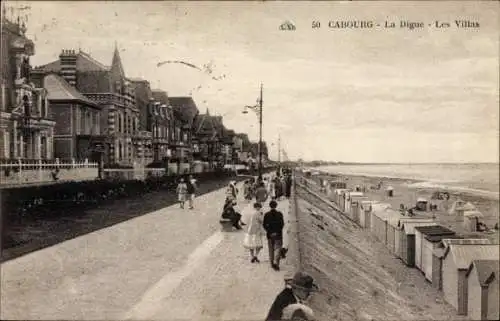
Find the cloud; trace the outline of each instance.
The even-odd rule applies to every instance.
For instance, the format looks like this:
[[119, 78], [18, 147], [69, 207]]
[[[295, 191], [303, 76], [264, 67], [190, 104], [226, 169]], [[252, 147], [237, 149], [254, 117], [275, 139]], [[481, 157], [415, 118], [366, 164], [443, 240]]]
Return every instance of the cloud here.
[[[204, 3], [200, 6], [187, 2], [142, 2], [139, 11], [136, 3], [87, 2], [83, 3], [33, 2], [28, 33], [37, 36], [36, 55], [32, 60], [35, 66], [55, 60], [61, 50], [80, 47], [105, 64], [110, 64], [115, 40], [123, 51], [122, 59], [127, 76], [148, 78], [152, 87], [160, 87], [172, 95], [186, 95], [196, 87], [193, 96], [202, 111], [207, 108], [224, 116], [226, 124], [240, 132], [248, 132], [254, 140], [259, 136], [255, 115], [242, 115], [241, 110], [244, 105], [254, 104], [259, 94], [259, 83], [264, 82], [264, 139], [275, 141], [280, 130], [290, 157], [306, 156], [311, 158], [391, 161], [424, 159], [440, 161], [463, 158], [478, 159], [494, 159], [498, 153], [494, 143], [498, 143], [498, 35], [497, 6], [492, 3], [412, 3], [411, 9], [406, 3], [237, 3]], [[333, 30], [326, 28], [327, 21], [333, 19], [406, 19], [411, 21], [452, 20], [461, 15], [482, 21], [480, 30], [415, 31]], [[215, 73], [228, 75], [224, 81], [215, 81], [202, 73], [179, 66], [155, 66], [162, 60], [184, 60], [199, 66], [213, 61]], [[292, 20], [297, 26], [296, 32], [282, 32], [277, 28], [284, 20]], [[57, 18], [57, 29], [41, 31], [41, 26], [51, 23], [53, 18]], [[317, 31], [310, 28], [312, 19], [322, 20], [323, 27]], [[93, 18], [75, 22], [74, 16]]]

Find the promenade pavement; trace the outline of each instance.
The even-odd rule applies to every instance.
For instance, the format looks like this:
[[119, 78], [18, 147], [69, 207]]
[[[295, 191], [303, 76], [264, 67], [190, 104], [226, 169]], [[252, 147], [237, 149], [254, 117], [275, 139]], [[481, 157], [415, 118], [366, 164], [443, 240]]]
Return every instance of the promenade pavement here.
[[[90, 319], [181, 320], [263, 320], [275, 296], [283, 288], [285, 275], [293, 269], [282, 263], [282, 272], [272, 271], [268, 260], [267, 243], [260, 255], [261, 264], [251, 264], [249, 255], [242, 245], [244, 235], [243, 231], [221, 232], [219, 221], [226, 190], [220, 189], [200, 196], [196, 201], [194, 210], [182, 209], [174, 205], [12, 260], [1, 265], [0, 319], [73, 319], [86, 320]], [[252, 203], [239, 199], [239, 208], [245, 218], [252, 209]], [[288, 200], [279, 201], [279, 209], [284, 213], [286, 223], [289, 206]], [[285, 245], [289, 241], [285, 233]]]

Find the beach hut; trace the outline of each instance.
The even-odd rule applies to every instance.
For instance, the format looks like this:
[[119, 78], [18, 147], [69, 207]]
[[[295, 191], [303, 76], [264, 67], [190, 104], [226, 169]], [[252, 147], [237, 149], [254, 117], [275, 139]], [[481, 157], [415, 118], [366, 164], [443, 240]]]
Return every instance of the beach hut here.
[[[396, 254], [396, 234], [398, 230], [399, 221], [403, 216], [397, 211], [391, 208], [390, 208], [386, 210], [387, 214], [387, 227], [386, 246], [389, 250], [391, 253]], [[398, 240], [399, 242], [399, 237]]]
[[386, 244], [387, 238], [386, 240], [387, 234], [387, 223], [388, 215], [386, 211], [389, 208], [391, 208], [391, 205], [386, 203], [378, 203], [376, 204], [372, 204], [371, 221], [370, 231], [378, 240], [384, 244]]
[[407, 266], [413, 267], [415, 264], [415, 227], [422, 226], [433, 226], [438, 224], [432, 219], [415, 219], [409, 218], [407, 219], [401, 219], [399, 225], [401, 229], [398, 229], [400, 233], [399, 237], [400, 245], [400, 254], [399, 256]]
[[368, 199], [368, 197], [364, 196], [355, 196], [357, 195], [351, 197], [351, 199], [350, 211], [349, 215], [354, 221], [358, 223], [360, 222], [359, 217], [359, 210], [362, 201], [367, 201]]
[[446, 233], [435, 235], [429, 235], [423, 234], [422, 246], [421, 263], [421, 268], [420, 270], [424, 273], [425, 277], [429, 282], [433, 281], [434, 262], [433, 257], [435, 249], [439, 247], [441, 240], [445, 238], [450, 239], [456, 238], [461, 239], [462, 237], [457, 235], [452, 231], [450, 231], [454, 234]]
[[464, 239], [459, 237], [455, 235], [453, 239], [442, 239], [433, 252], [432, 263], [433, 272], [432, 270], [432, 285], [437, 289], [442, 290], [442, 259], [444, 255], [446, 248], [451, 244], [476, 244], [480, 245], [482, 244], [487, 245], [492, 243], [487, 239]]
[[[433, 226], [419, 226], [415, 228], [415, 264], [416, 268], [423, 272], [425, 272], [423, 268], [422, 258], [424, 251], [424, 246], [427, 246], [431, 252], [431, 258], [434, 247], [431, 240], [425, 240], [425, 237], [430, 236], [443, 236], [443, 238], [446, 236], [452, 236], [456, 234], [455, 232], [449, 229], [439, 225]], [[429, 264], [432, 269], [432, 260], [430, 260]]]
[[484, 217], [482, 213], [476, 210], [466, 210], [468, 211], [464, 211], [463, 216], [464, 217], [463, 226], [464, 230], [468, 232], [476, 232], [477, 230], [477, 226], [479, 222], [479, 219]]
[[336, 203], [340, 208], [343, 212], [344, 211], [345, 205], [345, 196], [348, 191], [349, 193], [349, 190], [347, 189], [337, 189], [335, 190], [336, 196]]
[[346, 184], [345, 182], [337, 181], [330, 181], [330, 188], [333, 189], [337, 190], [338, 189], [346, 189]]
[[386, 195], [389, 197], [393, 197], [394, 195], [394, 188], [392, 186], [388, 186], [386, 189]]
[[346, 212], [351, 218], [352, 220], [351, 211], [352, 200], [357, 197], [363, 197], [363, 193], [361, 192], [355, 192], [351, 191], [347, 193], [346, 194], [345, 203], [345, 207], [344, 212]]
[[370, 228], [370, 222], [372, 207], [372, 202], [370, 201], [361, 201], [361, 205], [359, 208], [359, 222], [362, 228]]
[[460, 217], [462, 217], [465, 211], [471, 211], [476, 210], [476, 208], [473, 204], [469, 202], [465, 202], [459, 199], [454, 202], [451, 207], [449, 211], [450, 216], [451, 215], [456, 215]]
[[428, 200], [426, 198], [420, 197], [417, 200], [416, 205], [416, 209], [420, 211], [426, 211], [428, 206]]
[[467, 272], [471, 264], [475, 260], [499, 260], [499, 248], [498, 244], [492, 245], [462, 244], [450, 244], [446, 249], [443, 257], [442, 274], [442, 287], [445, 300], [456, 309], [459, 315], [466, 315], [468, 310], [467, 304], [468, 300], [467, 290], [468, 284], [466, 277]]
[[474, 260], [471, 264], [466, 274], [468, 286], [467, 314], [469, 319], [474, 320], [499, 320], [499, 262], [498, 260]]

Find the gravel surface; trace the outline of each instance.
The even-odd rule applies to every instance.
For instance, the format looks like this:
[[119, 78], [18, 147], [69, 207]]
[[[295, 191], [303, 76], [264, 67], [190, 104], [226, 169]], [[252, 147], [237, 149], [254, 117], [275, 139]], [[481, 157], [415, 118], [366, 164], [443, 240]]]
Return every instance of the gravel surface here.
[[[198, 197], [195, 210], [180, 210], [177, 205], [171, 206], [89, 233], [6, 262], [1, 265], [1, 319], [117, 320], [121, 319], [194, 320], [263, 320], [275, 296], [283, 288], [283, 279], [288, 269], [285, 264], [283, 271], [276, 272], [271, 269], [267, 257], [267, 246], [261, 251], [261, 264], [250, 264], [248, 253], [242, 248], [243, 232], [222, 233], [219, 222], [225, 191], [221, 189]], [[243, 213], [248, 213], [252, 204], [241, 201], [240, 207]], [[279, 209], [288, 213], [288, 200], [279, 202]]]
[[[137, 197], [115, 200], [90, 209], [73, 210], [55, 217], [27, 217], [5, 218], [4, 239], [8, 241], [2, 243], [2, 262], [25, 254], [45, 248], [76, 237], [132, 219], [171, 205], [177, 201], [177, 197], [173, 191], [162, 190], [151, 192]], [[200, 183], [198, 194], [203, 195], [226, 185], [232, 178], [204, 182]]]

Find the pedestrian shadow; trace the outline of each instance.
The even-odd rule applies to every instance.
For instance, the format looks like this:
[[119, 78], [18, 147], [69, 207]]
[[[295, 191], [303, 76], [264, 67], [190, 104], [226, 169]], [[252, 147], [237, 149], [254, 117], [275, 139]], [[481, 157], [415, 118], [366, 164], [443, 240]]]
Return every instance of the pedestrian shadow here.
[[[80, 236], [100, 230], [175, 204], [178, 200], [173, 190], [161, 190], [125, 199], [117, 199], [93, 208], [66, 211], [56, 215], [40, 217], [23, 217], [2, 213], [2, 246], [0, 259], [1, 263], [57, 244]], [[218, 189], [228, 184], [230, 178], [213, 182], [204, 182], [198, 187], [197, 196], [202, 195]]]

